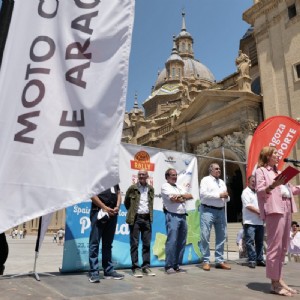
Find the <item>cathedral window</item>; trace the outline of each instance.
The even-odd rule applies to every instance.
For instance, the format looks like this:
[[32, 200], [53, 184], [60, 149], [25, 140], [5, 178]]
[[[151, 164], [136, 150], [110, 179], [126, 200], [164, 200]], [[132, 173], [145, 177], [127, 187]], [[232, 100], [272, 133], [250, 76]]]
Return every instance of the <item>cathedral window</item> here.
[[291, 19], [297, 15], [296, 7], [294, 3], [292, 6], [291, 4], [288, 8], [288, 15], [289, 19]]

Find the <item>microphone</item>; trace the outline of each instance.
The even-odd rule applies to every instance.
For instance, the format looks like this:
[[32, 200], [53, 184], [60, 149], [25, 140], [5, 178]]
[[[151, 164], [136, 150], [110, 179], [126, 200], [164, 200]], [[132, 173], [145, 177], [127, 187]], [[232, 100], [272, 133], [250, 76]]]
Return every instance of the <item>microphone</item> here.
[[296, 164], [300, 163], [300, 160], [297, 160], [286, 158], [285, 157], [283, 161], [285, 162], [289, 162], [295, 164], [296, 162]]

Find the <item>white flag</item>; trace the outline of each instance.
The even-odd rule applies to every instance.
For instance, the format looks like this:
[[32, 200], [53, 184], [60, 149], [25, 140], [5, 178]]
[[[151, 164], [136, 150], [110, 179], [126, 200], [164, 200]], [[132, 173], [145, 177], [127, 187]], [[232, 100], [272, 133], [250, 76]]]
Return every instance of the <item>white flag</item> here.
[[134, 0], [65, 0], [59, 1], [15, 0], [13, 13], [3, 58], [0, 75], [0, 233], [18, 224], [88, 199], [93, 195], [119, 182], [118, 161], [127, 87], [128, 65], [134, 16]]

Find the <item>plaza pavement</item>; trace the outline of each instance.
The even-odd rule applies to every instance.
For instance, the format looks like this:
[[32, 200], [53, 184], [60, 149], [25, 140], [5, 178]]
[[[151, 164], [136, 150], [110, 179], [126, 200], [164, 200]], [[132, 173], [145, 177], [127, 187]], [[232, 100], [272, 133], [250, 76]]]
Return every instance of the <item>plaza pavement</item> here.
[[[36, 270], [42, 280], [38, 281], [31, 275], [11, 277], [13, 275], [29, 272], [33, 270], [34, 260], [35, 236], [27, 236], [24, 240], [12, 239], [7, 236], [9, 244], [9, 256], [7, 260], [4, 276], [0, 276], [0, 300], [7, 300], [31, 299], [36, 300], [44, 299], [51, 300], [70, 299], [74, 300], [93, 299], [110, 300], [115, 299], [130, 300], [170, 299], [174, 300], [181, 299], [193, 300], [198, 299], [206, 300], [223, 299], [240, 300], [263, 299], [276, 299], [280, 297], [269, 293], [270, 283], [265, 277], [265, 268], [260, 267], [250, 269], [237, 259], [237, 252], [228, 253], [229, 262], [233, 270], [227, 271], [213, 268], [208, 272], [202, 271], [200, 264], [184, 266], [188, 274], [180, 274], [166, 275], [161, 267], [151, 269], [156, 273], [155, 277], [134, 278], [130, 274], [130, 269], [118, 270], [125, 275], [124, 280], [109, 280], [101, 279], [101, 283], [97, 284], [88, 283], [87, 273], [78, 273], [62, 274], [58, 271], [62, 261], [63, 247], [52, 242], [52, 237], [46, 237], [41, 249], [37, 263]], [[287, 283], [300, 290], [300, 263], [290, 262], [284, 266], [284, 277]], [[43, 272], [52, 274], [56, 276], [42, 275]], [[300, 295], [296, 295], [294, 299], [300, 299]]]

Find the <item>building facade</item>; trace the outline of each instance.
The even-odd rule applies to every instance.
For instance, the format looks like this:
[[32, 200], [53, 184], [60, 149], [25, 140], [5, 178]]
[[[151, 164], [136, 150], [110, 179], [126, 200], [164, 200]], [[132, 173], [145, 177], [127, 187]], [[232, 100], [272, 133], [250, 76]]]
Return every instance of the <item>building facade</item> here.
[[[256, 45], [262, 94], [263, 94], [263, 106], [264, 118], [268, 118], [275, 115], [281, 115], [288, 116], [300, 122], [300, 0], [256, 0], [251, 8], [244, 12], [243, 19], [251, 25], [253, 29], [252, 37]], [[290, 155], [296, 160], [300, 160], [300, 141], [299, 139]], [[300, 185], [299, 175], [292, 183]], [[295, 220], [300, 220], [300, 212], [294, 215]], [[299, 197], [297, 197], [297, 204], [299, 210]]]
[[[185, 14], [182, 15], [182, 27], [180, 32], [173, 40], [173, 46], [170, 56], [166, 61], [164, 69], [160, 72], [151, 94], [143, 103], [143, 109], [139, 108], [137, 98], [132, 110], [125, 115], [122, 141], [124, 142], [184, 152], [194, 153], [198, 157], [199, 179], [207, 175], [210, 163], [217, 161], [221, 165], [231, 196], [231, 200], [228, 204], [228, 222], [239, 222], [241, 215], [241, 204], [240, 195], [246, 183], [246, 167], [247, 155], [253, 134], [257, 125], [267, 118], [274, 115], [285, 115], [297, 119], [299, 115], [299, 68], [299, 16], [295, 16], [288, 21], [289, 5], [295, 5], [296, 11], [300, 13], [299, 1], [283, 1], [254, 1], [253, 6], [243, 14], [243, 18], [251, 25], [249, 29], [241, 39], [236, 59], [237, 71], [217, 83], [210, 70], [196, 59], [193, 50], [193, 38], [186, 28]], [[299, 141], [293, 157], [299, 157]]]

